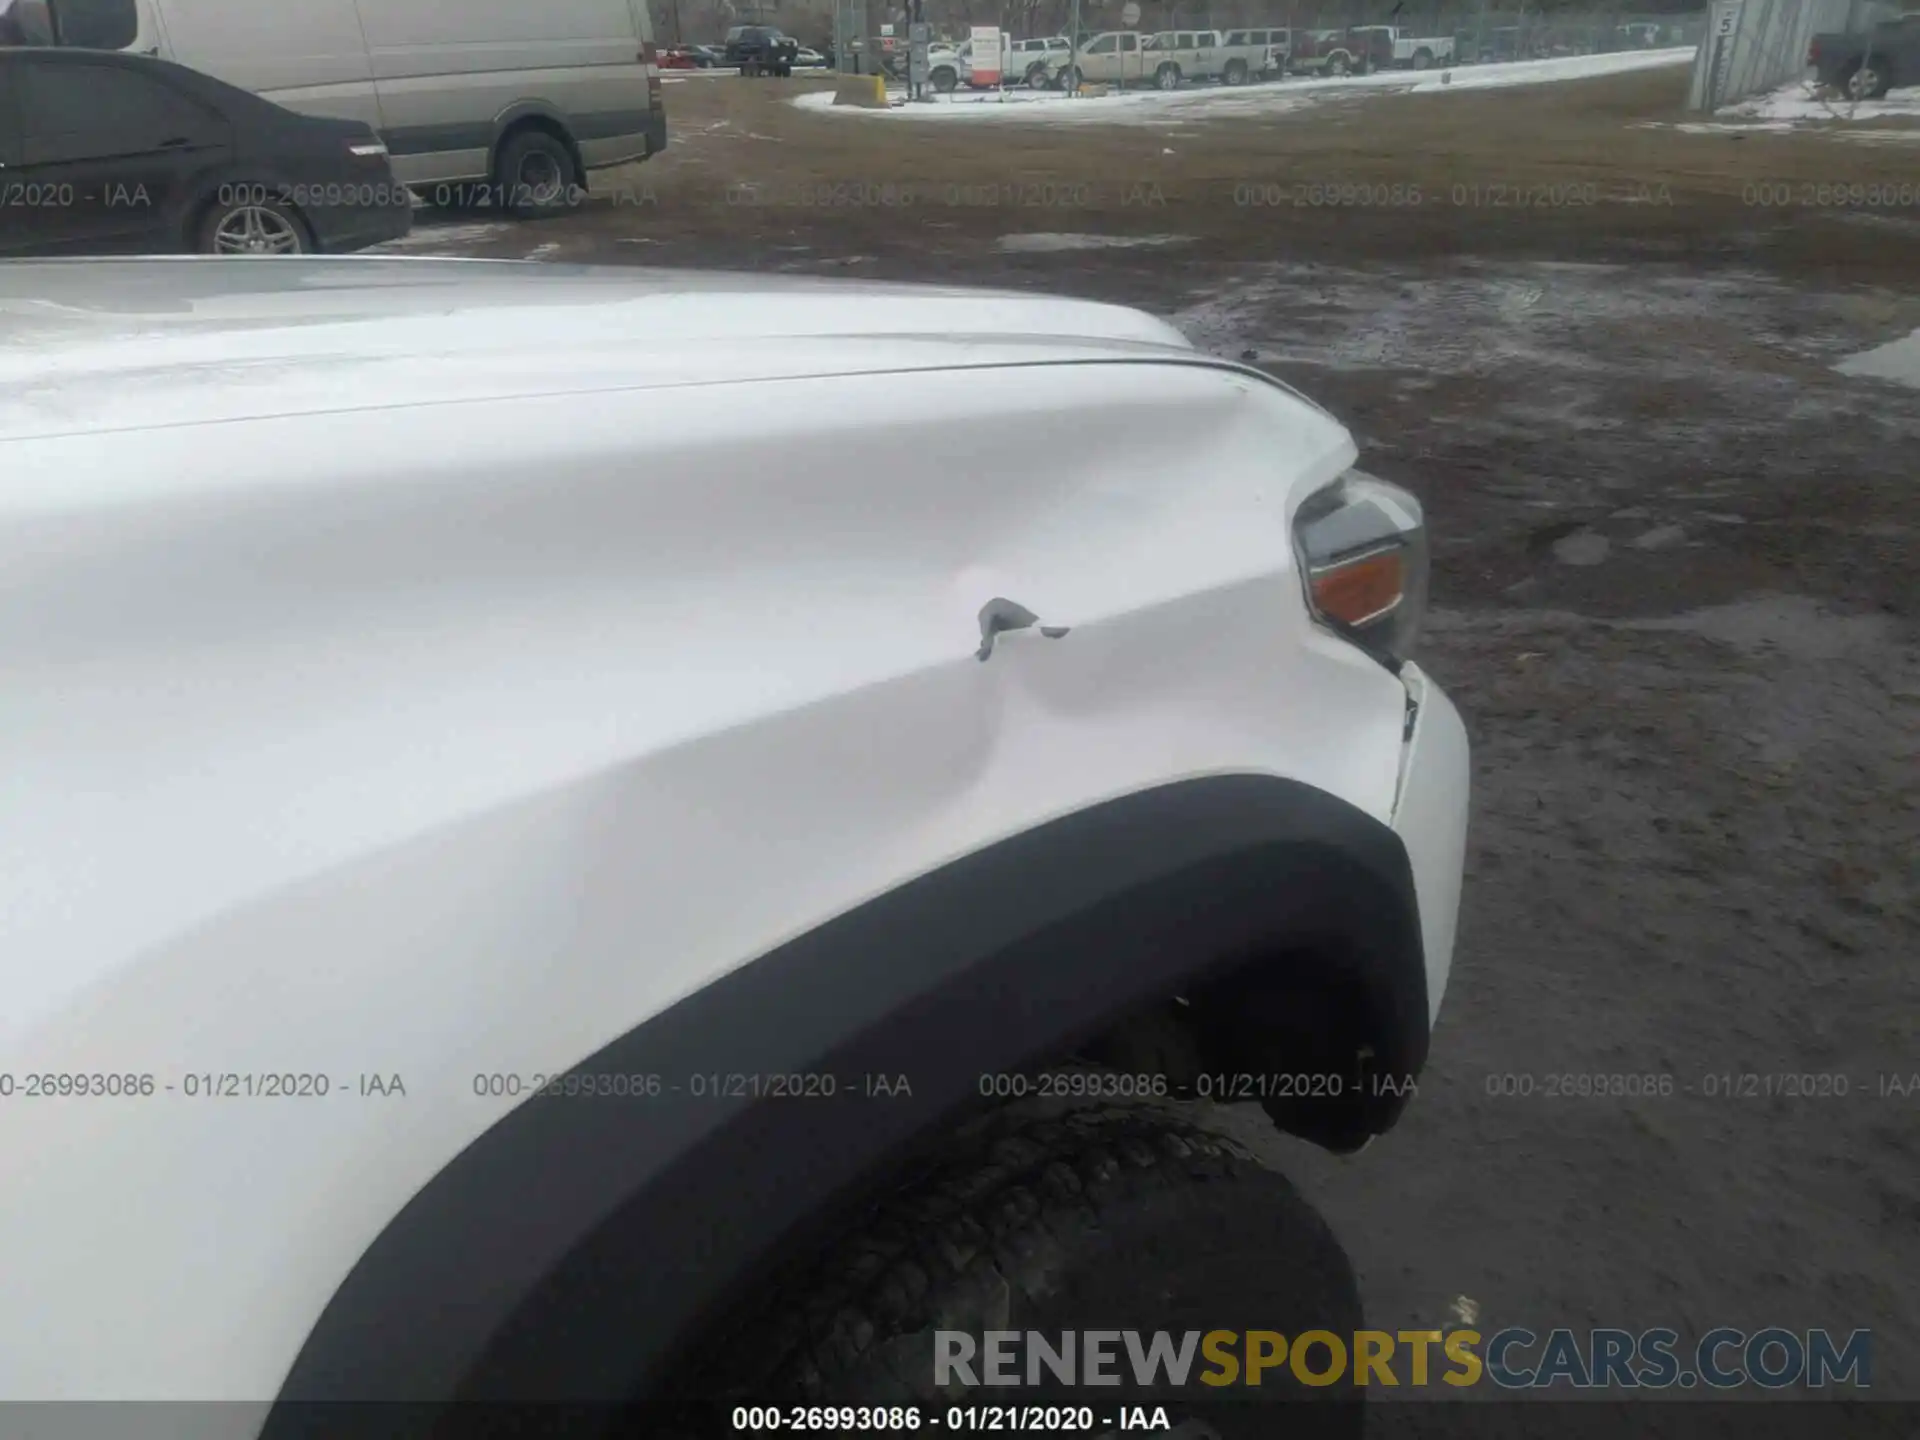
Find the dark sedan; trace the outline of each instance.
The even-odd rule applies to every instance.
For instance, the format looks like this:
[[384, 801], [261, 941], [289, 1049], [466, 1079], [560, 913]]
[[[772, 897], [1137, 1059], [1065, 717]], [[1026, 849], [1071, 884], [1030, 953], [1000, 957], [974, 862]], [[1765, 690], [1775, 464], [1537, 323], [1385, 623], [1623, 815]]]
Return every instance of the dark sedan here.
[[358, 122], [300, 115], [201, 73], [155, 58], [102, 51], [0, 48], [0, 255], [342, 253], [405, 235], [411, 230], [412, 196], [394, 180], [387, 151], [373, 130]]

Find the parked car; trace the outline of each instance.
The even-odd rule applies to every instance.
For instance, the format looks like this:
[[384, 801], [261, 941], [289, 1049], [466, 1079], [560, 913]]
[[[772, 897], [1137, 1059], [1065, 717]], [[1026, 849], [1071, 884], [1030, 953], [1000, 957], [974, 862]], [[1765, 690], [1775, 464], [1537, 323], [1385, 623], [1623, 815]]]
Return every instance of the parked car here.
[[0, 254], [35, 255], [135, 253], [228, 255], [342, 253], [403, 236], [412, 228], [412, 195], [394, 176], [386, 147], [371, 127], [357, 121], [299, 115], [244, 90], [158, 58], [62, 48], [0, 49], [0, 201], [4, 201]]
[[659, 64], [661, 69], [687, 70], [700, 68], [699, 61], [688, 47], [669, 47], [659, 52]]
[[1879, 99], [1893, 87], [1920, 84], [1920, 11], [1856, 34], [1824, 33], [1811, 38], [1807, 61], [1821, 85], [1842, 91], [1852, 99]]
[[1216, 80], [1221, 79], [1226, 61], [1221, 51], [1220, 35], [1213, 31], [1162, 31], [1148, 36], [1142, 43], [1142, 69], [1158, 88], [1169, 90], [1177, 88], [1187, 80]]
[[[11, 1403], [232, 1398], [208, 1432], [227, 1440], [349, 1434], [327, 1402], [406, 1401], [395, 1435], [478, 1434], [725, 1435], [732, 1406], [945, 1416], [935, 1330], [1000, 1325], [1147, 1333], [1190, 1321], [1351, 1335], [1365, 1325], [1351, 1265], [1324, 1219], [1248, 1150], [1283, 1133], [1352, 1159], [1407, 1113], [1449, 985], [1463, 875], [1472, 760], [1460, 715], [1419, 663], [1430, 539], [1416, 498], [1367, 475], [1345, 427], [1263, 371], [1204, 356], [1161, 319], [1077, 300], [775, 278], [410, 259], [27, 263], [0, 266], [0, 673], [7, 677], [0, 815], [0, 1157], [0, 1391]], [[1229, 1435], [1332, 1434], [1324, 1391], [1277, 1365], [1225, 1407]], [[864, 464], [878, 415], [905, 433], [967, 435], [967, 465]], [[1142, 1397], [1122, 1360], [1093, 1415]]]
[[714, 68], [724, 63], [724, 48], [699, 44], [682, 47], [694, 61], [697, 68]]
[[[946, 41], [934, 41], [928, 46], [926, 75], [927, 83], [942, 94], [951, 93], [963, 83], [970, 72], [970, 46]], [[910, 63], [910, 47], [902, 47], [902, 64]]]
[[725, 46], [725, 65], [739, 68], [742, 77], [768, 76], [790, 77], [800, 48], [797, 40], [774, 27], [759, 25], [736, 26], [728, 31]]
[[529, 30], [527, 7], [516, 0], [385, 0], [370, 6], [351, 0], [303, 0], [263, 10], [261, 0], [43, 0], [54, 35], [63, 46], [159, 55], [303, 113], [355, 120], [376, 128], [391, 151], [394, 172], [428, 201], [454, 208], [488, 207], [528, 217], [572, 210], [584, 196], [589, 171], [649, 158], [666, 146], [666, 131], [646, 4], [631, 0], [552, 0], [541, 7], [542, 23]]
[[1062, 70], [1059, 82], [1069, 91], [1076, 90], [1084, 83], [1124, 85], [1142, 80], [1146, 76], [1144, 44], [1147, 37], [1137, 31], [1111, 31], [1098, 34], [1082, 44], [1078, 53]]
[[1363, 68], [1365, 50], [1349, 39], [1345, 29], [1319, 29], [1296, 33], [1289, 55], [1289, 69], [1299, 73], [1337, 75], [1353, 73]]
[[1353, 26], [1349, 32], [1351, 39], [1364, 48], [1365, 68], [1372, 70], [1395, 68], [1426, 69], [1438, 64], [1450, 63], [1454, 57], [1455, 41], [1453, 35], [1421, 36], [1400, 27], [1385, 25]]
[[1012, 40], [1003, 56], [1003, 74], [1009, 82], [1023, 83], [1033, 89], [1046, 88], [1072, 57], [1072, 45], [1067, 36], [1046, 37]]
[[1035, 89], [1046, 88], [1071, 57], [1071, 47], [1067, 37], [1045, 37], [1029, 39], [1006, 40], [1001, 51], [1001, 62], [997, 80], [975, 70], [972, 40], [950, 47], [942, 45], [939, 63], [954, 64], [958, 82], [977, 88], [990, 88], [997, 84], [1016, 85], [1024, 84]]
[[802, 45], [796, 51], [793, 63], [796, 68], [824, 68], [828, 62], [826, 57], [822, 52]]
[[1217, 52], [1220, 60], [1220, 78], [1227, 85], [1240, 85], [1261, 77], [1281, 73], [1286, 67], [1292, 46], [1291, 30], [1284, 28], [1257, 28], [1228, 31], [1221, 37]]

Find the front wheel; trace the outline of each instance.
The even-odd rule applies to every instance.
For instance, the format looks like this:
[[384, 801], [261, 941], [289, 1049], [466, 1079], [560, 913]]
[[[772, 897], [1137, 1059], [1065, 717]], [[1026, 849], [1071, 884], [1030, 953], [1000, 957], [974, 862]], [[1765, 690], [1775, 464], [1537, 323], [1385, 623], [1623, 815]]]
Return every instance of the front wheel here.
[[1350, 65], [1347, 57], [1343, 55], [1336, 55], [1329, 58], [1325, 66], [1326, 73], [1331, 76], [1344, 77], [1350, 73]]
[[1238, 86], [1247, 83], [1249, 70], [1245, 62], [1235, 59], [1228, 64], [1223, 74], [1224, 83], [1231, 86]]
[[[1090, 1331], [1137, 1331], [1143, 1350], [1168, 1331], [1176, 1351], [1193, 1332], [1331, 1332], [1348, 1346], [1365, 1322], [1353, 1268], [1332, 1231], [1284, 1178], [1259, 1166], [1204, 1105], [1180, 1114], [1121, 1104], [1044, 1115], [1011, 1106], [965, 1126], [940, 1147], [931, 1168], [865, 1209], [831, 1242], [784, 1266], [692, 1355], [663, 1404], [668, 1423], [647, 1433], [677, 1434], [693, 1404], [916, 1406], [940, 1412], [954, 1400], [942, 1385], [982, 1383], [986, 1330], [1039, 1335], [1056, 1355]], [[1267, 1437], [1296, 1431], [1295, 1419], [1325, 1422], [1306, 1433], [1359, 1437], [1364, 1415], [1350, 1375], [1326, 1385], [1303, 1385], [1296, 1371], [1324, 1375], [1331, 1357], [1322, 1349], [1310, 1367], [1276, 1363], [1270, 1350], [1257, 1385], [1243, 1378], [1209, 1419], [1222, 1437]], [[1214, 1391], [1199, 1378], [1225, 1368], [1195, 1349], [1183, 1384], [1169, 1388], [1164, 1367], [1142, 1377], [1117, 1345], [1120, 1362], [1096, 1388], [1064, 1385], [1056, 1370], [1034, 1366], [1019, 1401], [1109, 1410], [1129, 1404], [1177, 1404]], [[1028, 1351], [1012, 1367], [1025, 1375], [1039, 1353]]]
[[299, 215], [289, 207], [258, 197], [243, 202], [215, 203], [205, 214], [194, 237], [196, 250], [202, 254], [224, 256], [269, 255], [297, 255], [311, 252], [313, 247], [307, 227]]
[[1025, 82], [1028, 88], [1035, 90], [1047, 89], [1049, 82], [1048, 70], [1044, 62], [1037, 62], [1026, 71]]
[[956, 89], [958, 77], [956, 71], [944, 66], [934, 70], [928, 78], [936, 90], [943, 94], [950, 94]]
[[1157, 88], [1164, 91], [1170, 91], [1178, 88], [1181, 82], [1181, 73], [1177, 65], [1169, 62], [1159, 66], [1155, 73], [1155, 83]]
[[1431, 51], [1424, 48], [1416, 51], [1412, 59], [1412, 67], [1416, 70], [1425, 70], [1431, 67], [1434, 61], [1434, 57]]
[[1076, 66], [1068, 66], [1061, 72], [1060, 81], [1060, 88], [1068, 93], [1077, 93], [1081, 88], [1084, 82], [1084, 76], [1082, 70]]

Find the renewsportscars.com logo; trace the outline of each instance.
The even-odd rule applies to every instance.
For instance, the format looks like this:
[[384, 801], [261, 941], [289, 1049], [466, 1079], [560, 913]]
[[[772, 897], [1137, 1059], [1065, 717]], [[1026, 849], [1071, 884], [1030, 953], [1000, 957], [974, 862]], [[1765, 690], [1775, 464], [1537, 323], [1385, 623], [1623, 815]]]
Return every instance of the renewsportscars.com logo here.
[[1485, 1336], [1475, 1330], [1359, 1331], [1346, 1335], [1320, 1329], [1289, 1336], [1277, 1331], [1038, 1331], [935, 1332], [934, 1382], [939, 1388], [1114, 1387], [1130, 1383], [1140, 1389], [1256, 1387], [1266, 1383], [1399, 1387], [1494, 1385], [1506, 1389], [1710, 1389], [1871, 1386], [1871, 1331], [1855, 1330], [1839, 1341], [1831, 1331], [1713, 1329], [1689, 1344], [1673, 1329], [1555, 1329], [1543, 1336], [1515, 1326]]

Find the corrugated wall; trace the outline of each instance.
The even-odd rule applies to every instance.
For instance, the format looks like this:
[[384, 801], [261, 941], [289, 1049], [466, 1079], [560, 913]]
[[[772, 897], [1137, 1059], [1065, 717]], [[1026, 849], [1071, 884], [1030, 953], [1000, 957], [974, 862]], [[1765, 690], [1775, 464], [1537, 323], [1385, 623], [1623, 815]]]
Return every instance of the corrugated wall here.
[[1776, 89], [1805, 75], [1808, 44], [1814, 34], [1865, 29], [1870, 19], [1869, 5], [1862, 0], [1717, 0], [1710, 13], [1706, 35], [1696, 56], [1688, 107], [1707, 111]]

